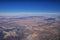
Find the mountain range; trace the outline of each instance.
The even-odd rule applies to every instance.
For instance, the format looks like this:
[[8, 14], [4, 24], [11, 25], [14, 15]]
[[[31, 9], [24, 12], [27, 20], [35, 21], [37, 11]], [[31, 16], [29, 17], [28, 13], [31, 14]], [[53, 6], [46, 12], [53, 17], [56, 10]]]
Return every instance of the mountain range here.
[[34, 16], [22, 17], [16, 16], [10, 17], [0, 16], [0, 40], [55, 40], [60, 39], [59, 36], [60, 38], [60, 30], [59, 32], [60, 28], [60, 20], [59, 16], [57, 17], [52, 17], [38, 16]]

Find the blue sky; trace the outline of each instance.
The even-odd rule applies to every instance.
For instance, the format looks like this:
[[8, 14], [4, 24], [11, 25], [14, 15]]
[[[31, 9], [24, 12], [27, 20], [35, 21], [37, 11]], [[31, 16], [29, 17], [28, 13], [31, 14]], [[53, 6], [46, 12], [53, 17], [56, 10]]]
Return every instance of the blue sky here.
[[[20, 15], [21, 14], [27, 16], [27, 15], [30, 15], [30, 13], [33, 13], [34, 12], [36, 15], [39, 11], [41, 15], [41, 12], [50, 12], [53, 13], [54, 12], [54, 13], [56, 12], [59, 13], [60, 12], [60, 5], [59, 4], [60, 4], [60, 2], [59, 1], [53, 1], [51, 0], [51, 1], [42, 1], [40, 0], [40, 1], [38, 0], [38, 1], [36, 0], [35, 1], [33, 0], [33, 1], [25, 1], [24, 0], [22, 1], [20, 0], [20, 1], [17, 1], [17, 0], [14, 1], [8, 1], [6, 0], [6, 1], [0, 1], [0, 15], [4, 15], [4, 14], [7, 15], [8, 14], [8, 15]], [[21, 12], [24, 12], [24, 13], [21, 13]], [[34, 15], [34, 14], [31, 14], [31, 15]], [[27, 14], [27, 12], [29, 13]], [[43, 14], [44, 15], [44, 13]], [[35, 12], [36, 12], [36, 13]], [[27, 14], [27, 15], [26, 15]], [[38, 15], [39, 15], [39, 14]]]

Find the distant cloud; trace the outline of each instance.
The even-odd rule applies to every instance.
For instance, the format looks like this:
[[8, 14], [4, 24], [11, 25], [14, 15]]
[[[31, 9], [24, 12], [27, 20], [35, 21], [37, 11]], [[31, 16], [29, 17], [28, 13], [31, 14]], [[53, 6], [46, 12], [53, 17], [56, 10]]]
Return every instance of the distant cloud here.
[[51, 12], [53, 13], [45, 12], [4, 12], [6, 13], [2, 12], [1, 11], [0, 16], [60, 16], [59, 13], [55, 12], [57, 13], [55, 13]]

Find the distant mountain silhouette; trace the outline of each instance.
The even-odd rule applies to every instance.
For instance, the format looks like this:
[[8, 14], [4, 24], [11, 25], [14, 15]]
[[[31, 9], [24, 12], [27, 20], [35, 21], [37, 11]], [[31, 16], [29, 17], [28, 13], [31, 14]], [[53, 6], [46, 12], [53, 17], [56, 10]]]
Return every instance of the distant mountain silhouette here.
[[44, 16], [30, 16], [26, 17], [19, 17], [15, 19], [24, 19], [35, 18], [44, 18]]

